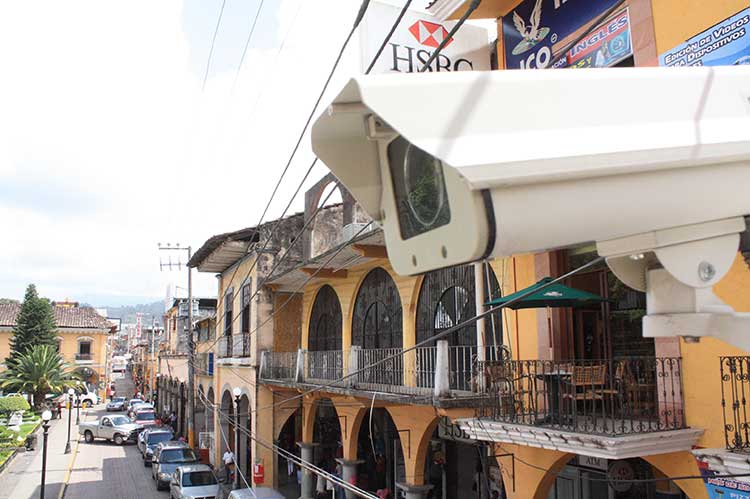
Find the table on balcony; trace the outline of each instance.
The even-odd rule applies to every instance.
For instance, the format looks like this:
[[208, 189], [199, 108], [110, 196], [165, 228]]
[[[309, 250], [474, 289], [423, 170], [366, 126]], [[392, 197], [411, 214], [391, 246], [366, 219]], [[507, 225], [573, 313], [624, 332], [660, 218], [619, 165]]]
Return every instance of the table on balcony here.
[[537, 424], [562, 424], [564, 421], [564, 417], [561, 413], [561, 404], [560, 387], [564, 380], [571, 378], [572, 374], [569, 370], [557, 369], [553, 371], [540, 373], [536, 374], [536, 377], [544, 382], [546, 387], [546, 391], [547, 413], [544, 418], [536, 421]]

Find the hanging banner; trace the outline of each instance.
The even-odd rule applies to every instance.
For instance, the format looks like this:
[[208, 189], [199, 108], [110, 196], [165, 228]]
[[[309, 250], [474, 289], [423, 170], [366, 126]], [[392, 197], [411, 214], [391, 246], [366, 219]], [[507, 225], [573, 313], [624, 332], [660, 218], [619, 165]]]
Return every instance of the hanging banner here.
[[512, 11], [502, 18], [504, 52], [506, 69], [540, 69], [550, 66], [557, 52], [577, 38], [576, 33], [599, 16], [618, 4], [620, 0], [524, 0]]
[[715, 25], [674, 48], [659, 55], [660, 66], [698, 66], [739, 65], [750, 64], [750, 9], [746, 9]]
[[[392, 73], [409, 73], [419, 71], [456, 23], [453, 21], [441, 22], [429, 14], [407, 11], [385, 48], [373, 67], [371, 74]], [[490, 47], [488, 30], [466, 23], [447, 44], [427, 71], [433, 72], [479, 70], [490, 70]], [[364, 72], [370, 64], [399, 14], [401, 7], [376, 2], [372, 2], [359, 28], [361, 51], [361, 71]]]
[[565, 59], [567, 67], [574, 68], [601, 68], [614, 66], [633, 54], [632, 47], [628, 11], [626, 9], [607, 20], [589, 34], [574, 45], [568, 52]]
[[713, 478], [717, 473], [714, 471], [706, 469], [700, 469], [703, 476], [709, 499], [750, 499], [750, 484], [726, 478]]

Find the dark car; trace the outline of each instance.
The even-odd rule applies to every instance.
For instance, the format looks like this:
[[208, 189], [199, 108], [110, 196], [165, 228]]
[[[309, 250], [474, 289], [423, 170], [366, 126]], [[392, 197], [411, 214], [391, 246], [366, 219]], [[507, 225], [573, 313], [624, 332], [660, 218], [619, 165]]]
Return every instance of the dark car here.
[[144, 435], [142, 443], [142, 450], [141, 448], [144, 464], [144, 466], [151, 466], [155, 449], [160, 443], [172, 441], [174, 437], [171, 429], [165, 428], [155, 428], [157, 429], [146, 430], [149, 432]]
[[154, 452], [152, 463], [152, 477], [156, 482], [157, 491], [168, 488], [173, 474], [179, 466], [199, 463], [199, 458], [195, 451], [189, 447], [187, 443], [181, 442], [171, 441], [158, 444]]

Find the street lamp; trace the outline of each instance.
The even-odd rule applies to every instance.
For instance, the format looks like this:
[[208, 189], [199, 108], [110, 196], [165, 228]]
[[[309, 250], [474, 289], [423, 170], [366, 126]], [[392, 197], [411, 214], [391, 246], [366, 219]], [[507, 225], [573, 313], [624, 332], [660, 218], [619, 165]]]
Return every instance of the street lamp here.
[[80, 406], [82, 402], [81, 399], [81, 395], [77, 394], [76, 397], [76, 425], [80, 425]]
[[233, 388], [233, 394], [235, 398], [235, 446], [235, 460], [234, 458], [235, 465], [234, 488], [238, 489], [240, 488], [239, 473], [239, 453], [240, 449], [239, 426], [240, 397], [242, 393], [241, 389], [238, 387]]
[[64, 453], [68, 455], [71, 451], [70, 441], [70, 437], [72, 417], [72, 412], [74, 395], [74, 391], [71, 387], [68, 391], [69, 401], [69, 406], [68, 413], [69, 411], [68, 425], [67, 438], [66, 445]]
[[42, 467], [41, 482], [40, 495], [40, 499], [44, 499], [45, 495], [46, 466], [47, 456], [47, 447], [49, 424], [52, 414], [49, 410], [45, 410], [41, 415], [43, 422], [42, 426], [43, 430], [43, 446]]

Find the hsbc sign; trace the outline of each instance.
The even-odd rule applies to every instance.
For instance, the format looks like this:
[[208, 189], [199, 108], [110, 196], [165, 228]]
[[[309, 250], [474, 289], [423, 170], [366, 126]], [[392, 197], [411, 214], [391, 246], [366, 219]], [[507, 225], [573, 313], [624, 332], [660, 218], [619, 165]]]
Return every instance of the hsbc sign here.
[[[372, 74], [417, 72], [423, 67], [434, 51], [447, 36], [455, 22], [440, 22], [428, 14], [408, 11], [373, 68]], [[490, 44], [487, 30], [476, 26], [465, 24], [448, 43], [428, 69], [428, 71], [447, 71], [490, 70]], [[366, 70], [392, 26], [400, 11], [400, 7], [372, 2], [360, 27], [361, 59], [361, 71]]]

